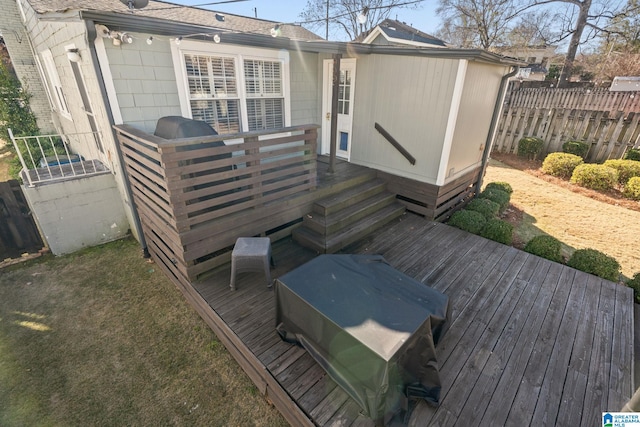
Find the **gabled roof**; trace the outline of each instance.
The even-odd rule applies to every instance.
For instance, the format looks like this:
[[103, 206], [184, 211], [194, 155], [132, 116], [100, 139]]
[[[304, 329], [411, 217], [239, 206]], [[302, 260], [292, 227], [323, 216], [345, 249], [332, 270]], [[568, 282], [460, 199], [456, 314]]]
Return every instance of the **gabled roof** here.
[[[200, 26], [223, 31], [250, 33], [268, 35], [277, 22], [214, 11], [162, 1], [151, 0], [145, 8], [131, 12], [125, 4], [118, 0], [27, 0], [38, 14], [48, 14], [82, 12], [92, 12], [160, 19], [173, 22]], [[291, 39], [302, 40], [320, 40], [320, 37], [299, 25], [280, 25], [280, 35]], [[220, 20], [220, 15], [224, 15], [224, 20]]]
[[386, 19], [365, 35], [362, 42], [366, 44], [371, 44], [380, 35], [386, 39], [390, 44], [411, 45], [425, 47], [446, 47], [446, 43], [442, 40], [434, 36], [428, 34], [399, 21], [390, 19]]

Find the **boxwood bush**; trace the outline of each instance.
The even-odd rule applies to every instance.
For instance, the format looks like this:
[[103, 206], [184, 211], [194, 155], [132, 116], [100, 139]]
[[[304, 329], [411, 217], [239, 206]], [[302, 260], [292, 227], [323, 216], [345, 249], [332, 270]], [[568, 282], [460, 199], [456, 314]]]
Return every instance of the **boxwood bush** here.
[[571, 177], [570, 182], [590, 189], [603, 191], [613, 189], [618, 181], [618, 172], [614, 169], [605, 165], [595, 164], [582, 164], [576, 167]]
[[629, 149], [625, 154], [624, 159], [629, 160], [640, 161], [640, 149]]
[[518, 156], [525, 157], [532, 160], [536, 158], [541, 152], [544, 146], [544, 142], [542, 139], [535, 137], [524, 137], [519, 140], [518, 144], [517, 151]]
[[508, 205], [510, 200], [510, 194], [505, 191], [494, 188], [488, 188], [481, 192], [478, 196], [479, 198], [483, 198], [491, 200], [497, 203], [500, 207], [500, 212], [504, 211]]
[[627, 183], [624, 188], [623, 195], [627, 198], [640, 201], [640, 177], [632, 177]]
[[619, 280], [620, 270], [620, 265], [615, 258], [609, 256], [595, 249], [580, 249], [575, 251], [567, 263], [567, 265], [574, 268], [600, 277], [612, 281], [616, 282]]
[[464, 209], [454, 213], [447, 223], [450, 225], [456, 227], [474, 234], [478, 234], [486, 224], [487, 221], [484, 215], [479, 212]]
[[629, 280], [626, 282], [627, 286], [633, 289], [634, 291], [634, 295], [635, 301], [636, 303], [640, 303], [640, 272], [634, 274], [633, 278]]
[[510, 184], [506, 182], [490, 182], [492, 183], [488, 183], [485, 187], [485, 190], [490, 189], [496, 189], [504, 191], [508, 193], [508, 194], [512, 194], [513, 190]]
[[524, 251], [559, 263], [563, 263], [563, 259], [561, 255], [561, 242], [557, 239], [548, 235], [538, 235], [531, 239], [524, 247]]
[[565, 153], [550, 153], [543, 162], [542, 167], [542, 171], [547, 174], [561, 178], [567, 179], [571, 177], [575, 168], [584, 163], [582, 158], [573, 154]]
[[590, 145], [584, 142], [578, 141], [566, 141], [562, 146], [562, 152], [572, 154], [579, 156], [584, 159], [589, 151]]
[[499, 219], [495, 218], [487, 221], [486, 225], [482, 229], [480, 232], [481, 236], [491, 240], [507, 245], [511, 245], [513, 237], [513, 226], [506, 221]]
[[626, 160], [608, 160], [604, 162], [604, 165], [612, 168], [617, 170], [618, 174], [618, 183], [624, 186], [628, 182], [630, 178], [635, 177], [640, 177], [640, 161]]
[[496, 217], [500, 210], [500, 205], [492, 200], [485, 198], [476, 198], [469, 202], [464, 209], [478, 212], [484, 215], [486, 219], [490, 219]]

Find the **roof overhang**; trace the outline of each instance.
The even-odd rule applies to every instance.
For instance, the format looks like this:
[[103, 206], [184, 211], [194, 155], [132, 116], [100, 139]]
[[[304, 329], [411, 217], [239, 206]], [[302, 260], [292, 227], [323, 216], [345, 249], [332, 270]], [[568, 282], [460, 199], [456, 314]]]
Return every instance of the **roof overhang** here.
[[213, 34], [219, 34], [223, 42], [233, 44], [267, 48], [316, 53], [358, 55], [367, 55], [374, 54], [431, 57], [469, 60], [504, 66], [518, 66], [526, 64], [521, 61], [512, 58], [508, 58], [479, 49], [460, 49], [432, 47], [418, 47], [384, 46], [350, 42], [335, 42], [323, 40], [298, 40], [281, 37], [273, 37], [261, 34], [234, 32], [213, 27], [197, 25], [130, 14], [125, 15], [111, 12], [89, 11], [80, 11], [80, 17], [85, 20], [108, 26], [111, 30], [147, 33], [165, 36], [189, 36], [190, 39], [210, 41]]

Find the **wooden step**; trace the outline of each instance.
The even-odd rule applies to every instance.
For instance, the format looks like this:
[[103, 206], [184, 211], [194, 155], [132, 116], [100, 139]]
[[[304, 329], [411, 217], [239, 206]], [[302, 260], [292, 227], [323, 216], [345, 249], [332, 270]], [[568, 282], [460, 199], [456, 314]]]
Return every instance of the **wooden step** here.
[[340, 231], [327, 236], [325, 236], [317, 232], [304, 227], [301, 227], [293, 231], [293, 239], [300, 244], [310, 248], [320, 253], [335, 253], [344, 247], [361, 239], [367, 235], [375, 231], [394, 219], [405, 213], [405, 206], [397, 202], [393, 203], [359, 220], [346, 229]]
[[313, 211], [326, 217], [334, 213], [360, 202], [381, 192], [385, 191], [385, 183], [377, 179], [372, 179], [368, 181], [332, 196], [318, 201], [313, 206]]
[[394, 194], [385, 191], [376, 194], [370, 197], [344, 209], [326, 216], [313, 212], [304, 217], [303, 226], [323, 235], [330, 235], [342, 229], [347, 227], [361, 219], [393, 203], [396, 199]]

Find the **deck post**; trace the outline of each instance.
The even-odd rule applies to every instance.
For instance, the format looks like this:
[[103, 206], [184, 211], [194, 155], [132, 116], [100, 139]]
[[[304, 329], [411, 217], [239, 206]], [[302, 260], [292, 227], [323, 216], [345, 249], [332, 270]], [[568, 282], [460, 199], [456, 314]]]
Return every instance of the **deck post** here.
[[330, 139], [330, 159], [328, 173], [334, 173], [335, 171], [337, 132], [338, 97], [339, 96], [340, 70], [341, 54], [333, 54], [333, 68], [332, 89], [331, 108]]

